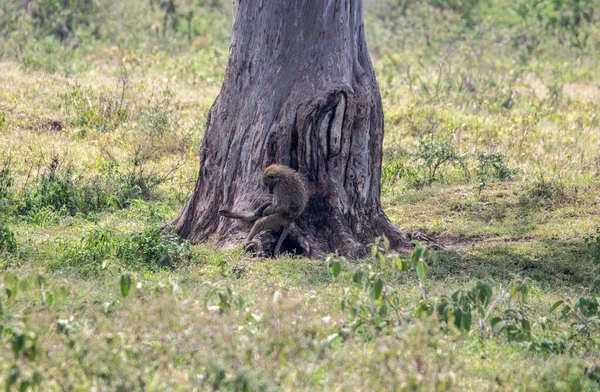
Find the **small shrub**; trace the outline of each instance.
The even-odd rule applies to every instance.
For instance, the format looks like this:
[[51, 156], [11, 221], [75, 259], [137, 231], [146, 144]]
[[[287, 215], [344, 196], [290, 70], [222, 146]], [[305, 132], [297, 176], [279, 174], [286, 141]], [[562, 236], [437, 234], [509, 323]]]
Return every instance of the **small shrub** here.
[[[557, 301], [550, 309], [548, 316], [534, 323], [528, 303], [530, 284], [520, 279], [515, 279], [504, 289], [496, 293], [488, 283], [478, 282], [471, 288], [458, 290], [450, 295], [441, 294], [436, 298], [430, 298], [424, 284], [430, 265], [426, 260], [432, 260], [432, 256], [425, 246], [417, 245], [409, 259], [405, 260], [389, 250], [389, 242], [385, 238], [376, 240], [372, 247], [372, 263], [357, 269], [349, 278], [349, 286], [345, 288], [341, 297], [341, 309], [347, 313], [348, 318], [330, 339], [339, 338], [343, 340], [352, 335], [369, 341], [382, 334], [398, 336], [399, 326], [410, 322], [415, 317], [428, 317], [435, 314], [441, 323], [442, 329], [449, 333], [451, 328], [466, 334], [477, 331], [480, 340], [505, 339], [531, 351], [559, 353], [576, 348], [581, 349], [595, 344], [592, 333], [596, 333], [600, 324], [598, 320], [600, 305], [595, 297], [580, 297], [572, 304], [564, 300]], [[410, 304], [401, 294], [403, 285], [399, 284], [399, 277], [408, 273], [416, 278], [420, 291], [420, 297]], [[342, 276], [342, 267], [347, 264], [344, 258], [329, 256], [327, 260], [330, 273], [335, 280]], [[559, 308], [560, 317], [572, 323], [568, 333], [551, 316]]]
[[177, 119], [174, 114], [172, 106], [173, 104], [174, 93], [168, 89], [163, 90], [160, 98], [156, 99], [152, 96], [148, 99], [146, 106], [140, 108], [139, 121], [142, 132], [153, 137], [163, 137], [172, 133], [178, 126]]
[[538, 23], [548, 32], [552, 34], [560, 41], [565, 41], [572, 46], [582, 50], [586, 48], [588, 43], [588, 39], [590, 35], [589, 26], [595, 22], [594, 14], [597, 9], [597, 3], [593, 0], [521, 0], [514, 5], [513, 8], [518, 16], [524, 21], [534, 21]]
[[394, 160], [390, 162], [386, 162], [382, 163], [381, 180], [382, 191], [386, 192], [393, 188], [400, 179], [406, 180], [410, 188], [421, 188], [423, 184], [421, 177], [420, 178], [418, 169], [407, 165], [404, 160]]
[[480, 4], [481, 0], [430, 0], [431, 5], [434, 7], [444, 9], [451, 9], [459, 14], [464, 21], [467, 27], [473, 27], [475, 23], [474, 22], [474, 16]]
[[3, 158], [2, 162], [0, 166], [0, 214], [5, 213], [9, 210], [12, 203], [12, 188], [14, 184], [14, 181], [11, 175], [11, 164], [12, 160], [10, 156]]
[[523, 205], [533, 201], [543, 205], [549, 204], [551, 205], [567, 201], [571, 199], [570, 195], [566, 192], [564, 184], [560, 181], [547, 180], [543, 178], [540, 178], [535, 180], [528, 185], [526, 194], [520, 200]]
[[[411, 270], [416, 277], [422, 292], [423, 301], [427, 301], [423, 285], [423, 281], [427, 275], [428, 267], [426, 260], [430, 258], [430, 252], [423, 246], [417, 245], [410, 258], [406, 260], [393, 253], [389, 252], [389, 242], [385, 237], [376, 239], [372, 247], [373, 268], [360, 269], [351, 276], [350, 283], [351, 287], [346, 290], [341, 300], [341, 310], [349, 313], [350, 321], [348, 327], [344, 327], [339, 331], [341, 338], [353, 333], [366, 340], [372, 340], [378, 335], [394, 329], [411, 317], [402, 307], [400, 294], [402, 289], [394, 282], [398, 274], [404, 274]], [[342, 264], [346, 263], [345, 259], [333, 256], [329, 256], [327, 260], [330, 272], [335, 279], [340, 275]]]
[[476, 171], [477, 176], [479, 180], [478, 187], [480, 194], [490, 180], [506, 181], [515, 175], [519, 170], [515, 168], [509, 168], [506, 163], [506, 155], [499, 153], [494, 153], [488, 154], [481, 152], [477, 152], [476, 157], [478, 164]]
[[98, 211], [128, 208], [134, 200], [151, 197], [160, 181], [153, 181], [154, 177], [144, 177], [144, 171], [140, 169], [131, 173], [120, 173], [114, 165], [108, 165], [103, 173], [87, 179], [81, 175], [75, 175], [74, 170], [59, 157], [55, 156], [36, 181], [30, 182], [23, 187], [16, 210], [17, 214], [24, 216], [32, 222], [50, 222], [61, 216], [81, 214], [88, 215]]
[[443, 141], [436, 140], [432, 137], [419, 141], [418, 150], [415, 155], [423, 164], [426, 168], [424, 182], [430, 184], [441, 179], [441, 172], [445, 166], [450, 165], [461, 168], [468, 177], [468, 169], [466, 161], [467, 155], [459, 152], [455, 143], [451, 140]]
[[189, 242], [183, 241], [174, 233], [163, 233], [160, 227], [154, 226], [140, 233], [132, 234], [131, 243], [134, 256], [137, 260], [153, 269], [166, 267], [171, 268], [177, 265], [178, 262], [188, 259], [191, 253]]
[[594, 233], [588, 235], [584, 240], [584, 242], [589, 251], [593, 261], [596, 265], [600, 265], [600, 227], [598, 227]]
[[74, 212], [76, 200], [74, 181], [72, 177], [72, 171], [69, 166], [61, 173], [61, 161], [59, 157], [55, 155], [52, 159], [45, 172], [37, 183], [32, 186], [24, 187], [22, 195], [22, 205], [19, 210], [19, 213], [25, 214], [36, 211], [44, 207], [51, 207], [56, 210], [60, 210], [66, 208]]
[[114, 262], [124, 267], [135, 269], [143, 267], [153, 270], [164, 268], [175, 268], [179, 263], [188, 259], [191, 255], [190, 245], [187, 241], [183, 241], [174, 233], [163, 233], [160, 227], [152, 226], [139, 233], [129, 235], [107, 227], [98, 227], [88, 232], [76, 243], [68, 241], [60, 244], [64, 252], [62, 259], [72, 266], [76, 267], [84, 274], [91, 273], [109, 261]]
[[120, 85], [120, 90], [108, 93], [94, 94], [92, 90], [88, 88], [84, 88], [77, 84], [73, 85], [70, 92], [59, 96], [62, 100], [57, 109], [66, 109], [70, 117], [70, 124], [75, 127], [81, 127], [94, 129], [103, 132], [107, 132], [115, 130], [121, 124], [128, 120], [129, 113], [124, 101], [124, 96], [127, 88], [128, 80], [128, 74], [120, 79], [124, 81]]
[[7, 224], [0, 219], [0, 253], [6, 252], [10, 253], [14, 253], [17, 249], [17, 242], [13, 233], [9, 228]]

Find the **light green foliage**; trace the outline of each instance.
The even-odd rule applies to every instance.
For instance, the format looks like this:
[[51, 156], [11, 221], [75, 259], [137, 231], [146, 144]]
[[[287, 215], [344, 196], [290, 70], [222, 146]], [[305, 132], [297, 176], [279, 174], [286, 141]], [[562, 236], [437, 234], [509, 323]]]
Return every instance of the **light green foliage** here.
[[[350, 286], [343, 289], [340, 309], [349, 315], [348, 323], [341, 326], [338, 333], [340, 339], [346, 339], [354, 335], [370, 341], [383, 334], [397, 335], [402, 331], [401, 326], [412, 322], [413, 317], [427, 317], [435, 313], [442, 324], [442, 328], [447, 334], [451, 325], [463, 333], [475, 332], [482, 343], [495, 338], [503, 338], [509, 342], [518, 343], [525, 350], [556, 353], [585, 351], [594, 345], [594, 334], [600, 333], [600, 318], [599, 305], [596, 297], [581, 296], [572, 305], [561, 299], [552, 305], [546, 315], [538, 320], [532, 320], [533, 314], [528, 304], [530, 286], [526, 281], [515, 279], [497, 294], [489, 284], [478, 281], [470, 289], [460, 289], [451, 294], [432, 298], [423, 285], [429, 268], [425, 260], [433, 257], [424, 245], [417, 245], [407, 261], [389, 251], [387, 239], [383, 238], [376, 241], [372, 248], [373, 263], [365, 268], [361, 266], [352, 274], [348, 275]], [[398, 283], [399, 278], [410, 269], [415, 272], [421, 295], [420, 300], [413, 303], [404, 301]], [[341, 265], [347, 265], [346, 259], [330, 256], [328, 262], [333, 277], [338, 278], [341, 273]], [[568, 331], [561, 326], [563, 322], [569, 322]], [[552, 317], [560, 312], [559, 318]]]
[[569, 44], [574, 46], [582, 50], [588, 45], [590, 36], [597, 32], [593, 25], [598, 17], [597, 3], [593, 0], [521, 0], [516, 2], [513, 6], [514, 11], [522, 18], [524, 22], [531, 22], [540, 24], [546, 32], [552, 34], [560, 41], [564, 40]]
[[464, 391], [495, 390], [590, 391], [599, 390], [598, 309], [600, 129], [599, 9], [595, 1], [542, 1], [365, 0], [365, 31], [381, 94], [385, 116], [382, 175], [382, 207], [393, 222], [406, 231], [423, 231], [446, 247], [433, 253], [422, 245], [396, 254], [383, 237], [374, 241], [372, 258], [349, 260], [335, 255], [317, 260], [288, 257], [258, 260], [246, 256], [240, 248], [223, 250], [210, 243], [195, 247], [160, 229], [180, 213], [198, 174], [198, 157], [208, 112], [220, 89], [227, 62], [233, 3], [219, 0], [175, 1], [175, 12], [167, 15], [159, 0], [0, 1], [0, 379], [9, 390], [411, 390]]

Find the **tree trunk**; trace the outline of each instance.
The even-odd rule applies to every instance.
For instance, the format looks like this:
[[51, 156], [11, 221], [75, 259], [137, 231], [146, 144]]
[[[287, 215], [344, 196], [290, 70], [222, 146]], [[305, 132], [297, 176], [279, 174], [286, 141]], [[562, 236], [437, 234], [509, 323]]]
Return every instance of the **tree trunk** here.
[[[271, 163], [284, 164], [298, 170], [308, 183], [311, 195], [307, 209], [297, 221], [283, 248], [311, 257], [319, 257], [334, 251], [353, 257], [365, 256], [368, 242], [385, 233], [394, 248], [408, 244], [407, 235], [393, 226], [383, 212], [380, 203], [380, 174], [382, 158], [383, 116], [380, 94], [365, 41], [362, 0], [236, 0], [229, 61], [222, 90], [210, 110], [200, 158], [200, 173], [192, 196], [179, 217], [171, 225], [181, 237], [197, 243], [214, 238], [220, 247], [241, 244], [250, 229], [247, 224], [218, 216], [219, 207], [228, 206], [235, 210], [251, 210], [268, 200], [268, 191], [261, 183], [263, 169]], [[264, 239], [263, 247], [268, 253], [271, 241]]]

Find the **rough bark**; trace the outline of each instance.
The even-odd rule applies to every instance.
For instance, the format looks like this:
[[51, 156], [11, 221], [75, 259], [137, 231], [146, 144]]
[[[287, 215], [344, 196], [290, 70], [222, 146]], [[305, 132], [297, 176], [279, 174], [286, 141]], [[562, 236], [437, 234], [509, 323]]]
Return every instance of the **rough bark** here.
[[[297, 221], [283, 247], [311, 257], [318, 257], [336, 250], [342, 254], [357, 257], [365, 254], [367, 244], [379, 235], [385, 234], [394, 247], [406, 245], [409, 237], [390, 223], [382, 210], [380, 200], [380, 174], [382, 157], [383, 115], [380, 95], [365, 41], [362, 0], [236, 0], [229, 61], [222, 90], [210, 110], [200, 157], [200, 170], [193, 194], [180, 216], [172, 224], [178, 234], [196, 244], [214, 237], [221, 246], [237, 245], [243, 241], [250, 227], [240, 222], [218, 217], [220, 206], [228, 206], [236, 210], [251, 210], [268, 200], [268, 193], [261, 183], [262, 170], [271, 163], [280, 163], [298, 170], [308, 182], [311, 194], [307, 209]], [[272, 241], [264, 239], [267, 253]]]

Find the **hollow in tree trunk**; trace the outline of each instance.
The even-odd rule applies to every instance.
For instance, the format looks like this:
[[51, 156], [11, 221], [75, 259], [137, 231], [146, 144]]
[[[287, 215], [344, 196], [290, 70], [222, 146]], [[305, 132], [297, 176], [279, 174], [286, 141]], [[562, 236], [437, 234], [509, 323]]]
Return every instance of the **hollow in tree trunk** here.
[[[263, 169], [274, 162], [295, 168], [306, 180], [311, 194], [307, 209], [296, 222], [283, 248], [311, 257], [319, 257], [334, 251], [353, 257], [363, 256], [367, 250], [367, 244], [384, 233], [394, 248], [408, 244], [407, 235], [392, 225], [382, 210], [380, 202], [380, 178], [384, 121], [380, 95], [365, 40], [362, 0], [236, 0], [229, 62], [221, 92], [210, 110], [200, 158], [200, 170], [193, 194], [181, 214], [172, 224], [173, 230], [194, 244], [214, 238], [221, 247], [242, 244], [249, 230], [248, 224], [218, 216], [218, 210], [224, 206], [237, 210], [252, 210], [268, 200], [268, 192], [261, 182]], [[267, 253], [273, 248], [267, 234], [263, 239], [263, 247]]]

